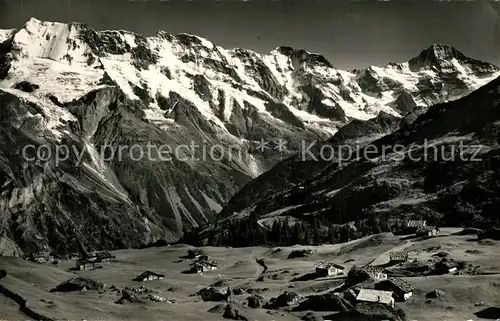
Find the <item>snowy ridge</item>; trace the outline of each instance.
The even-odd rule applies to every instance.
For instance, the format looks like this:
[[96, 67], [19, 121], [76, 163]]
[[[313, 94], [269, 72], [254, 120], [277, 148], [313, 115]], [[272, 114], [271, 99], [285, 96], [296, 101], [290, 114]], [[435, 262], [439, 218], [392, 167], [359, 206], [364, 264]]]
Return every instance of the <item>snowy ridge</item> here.
[[[489, 64], [480, 72], [461, 62], [447, 52], [456, 50], [448, 46], [433, 45], [418, 59], [424, 67], [438, 61], [440, 68], [421, 68], [417, 71], [408, 63], [392, 64], [382, 67], [372, 66], [354, 73], [335, 69], [323, 56], [287, 47], [279, 47], [265, 56], [245, 49], [226, 50], [200, 37], [184, 34], [173, 36], [161, 31], [154, 37], [145, 38], [127, 31], [94, 31], [83, 24], [71, 23], [43, 22], [32, 18], [18, 31], [7, 30], [0, 32], [3, 39], [13, 34], [13, 49], [17, 52], [8, 77], [0, 83], [1, 88], [12, 87], [15, 83], [25, 80], [41, 85], [37, 95], [42, 99], [50, 94], [58, 98], [59, 102], [67, 102], [80, 97], [98, 85], [100, 80], [106, 73], [130, 99], [140, 100], [134, 87], [146, 91], [149, 98], [145, 112], [150, 120], [169, 126], [171, 122], [165, 119], [158, 97], [169, 97], [170, 92], [176, 92], [194, 104], [206, 118], [216, 125], [216, 130], [223, 135], [230, 134], [225, 126], [230, 120], [234, 100], [241, 106], [249, 104], [266, 117], [275, 118], [266, 108], [265, 104], [271, 101], [283, 104], [307, 129], [326, 137], [331, 136], [339, 127], [353, 119], [367, 120], [376, 116], [382, 111], [401, 118], [405, 114], [393, 106], [399, 94], [404, 91], [410, 93], [419, 106], [425, 107], [443, 100], [455, 99], [486, 83], [498, 74], [498, 69]], [[201, 76], [211, 97], [201, 97], [193, 79], [196, 74]], [[223, 108], [217, 107], [221, 99], [221, 92], [224, 96]], [[426, 87], [431, 86], [432, 93], [426, 92]], [[442, 78], [453, 77], [453, 82]], [[440, 88], [440, 92], [436, 93], [433, 87]], [[451, 56], [448, 62], [443, 56]]]
[[13, 29], [0, 29], [0, 43], [1, 43], [7, 40], [12, 37], [12, 34], [17, 30]]

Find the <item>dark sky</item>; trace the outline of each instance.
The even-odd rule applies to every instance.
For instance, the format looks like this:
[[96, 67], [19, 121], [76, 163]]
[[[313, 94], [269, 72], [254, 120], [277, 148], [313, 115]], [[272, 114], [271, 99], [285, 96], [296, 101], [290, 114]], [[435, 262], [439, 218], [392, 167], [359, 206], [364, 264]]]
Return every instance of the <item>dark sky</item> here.
[[167, 1], [153, 0], [145, 1], [113, 0], [0, 0], [0, 28], [18, 28], [31, 17], [54, 21], [78, 21], [86, 23], [95, 29], [125, 29], [146, 35], [152, 35], [158, 30], [164, 30], [170, 33], [190, 33], [205, 37], [218, 45], [229, 48], [242, 47], [265, 53], [281, 45], [286, 45], [324, 54], [336, 67], [348, 69], [408, 60], [433, 43], [451, 44], [468, 56], [500, 65], [500, 2], [491, 0], [467, 1], [394, 0], [390, 1], [278, 0], [218, 0], [173, 0]]

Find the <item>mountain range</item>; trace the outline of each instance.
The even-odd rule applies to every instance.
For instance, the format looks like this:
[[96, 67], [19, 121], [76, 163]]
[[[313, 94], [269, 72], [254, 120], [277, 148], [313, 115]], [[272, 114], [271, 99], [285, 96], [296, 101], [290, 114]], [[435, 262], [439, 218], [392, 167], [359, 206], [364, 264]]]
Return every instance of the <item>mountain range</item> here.
[[[19, 29], [0, 31], [0, 138], [0, 210], [3, 214], [0, 226], [0, 253], [14, 255], [41, 250], [61, 252], [77, 251], [79, 247], [106, 249], [140, 246], [160, 240], [176, 241], [185, 229], [204, 225], [219, 217], [225, 218], [252, 211], [262, 215], [294, 208], [293, 217], [328, 212], [339, 222], [362, 215], [366, 209], [392, 213], [397, 202], [427, 209], [427, 196], [444, 191], [428, 185], [382, 163], [356, 161], [341, 169], [326, 162], [297, 161], [303, 147], [323, 141], [335, 146], [345, 143], [411, 141], [428, 134], [436, 139], [450, 133], [454, 124], [472, 128], [478, 136], [482, 125], [488, 125], [483, 133], [496, 128], [493, 108], [495, 78], [500, 74], [499, 67], [467, 57], [451, 46], [434, 44], [406, 62], [348, 71], [338, 69], [322, 55], [282, 45], [266, 55], [244, 49], [225, 49], [197, 36], [185, 34], [173, 35], [161, 31], [151, 38], [126, 31], [97, 31], [82, 23], [47, 22], [32, 18]], [[468, 166], [452, 166], [447, 163], [426, 173], [433, 179], [440, 173]], [[439, 183], [458, 191], [460, 174]], [[161, 158], [159, 147], [175, 150], [175, 157]], [[388, 191], [383, 198], [377, 194], [380, 188]], [[394, 178], [383, 178], [382, 168]], [[117, 158], [116, 150], [126, 151]], [[465, 207], [477, 204], [463, 201]], [[421, 175], [418, 168], [411, 175]], [[466, 107], [472, 101], [478, 106]], [[489, 112], [476, 112], [481, 107]], [[450, 113], [449, 123], [443, 119]], [[319, 143], [312, 150], [318, 153]]]
[[[208, 225], [202, 230], [201, 239], [207, 242], [207, 232], [219, 233], [227, 226], [256, 224], [269, 231], [279, 221], [294, 225], [297, 221], [312, 225], [316, 221], [340, 226], [357, 222], [385, 222], [387, 227], [394, 230], [401, 223], [411, 220], [424, 220], [434, 226], [472, 227], [486, 230], [499, 225], [500, 191], [500, 76], [486, 85], [457, 100], [434, 105], [410, 123], [388, 115], [382, 115], [364, 122], [354, 121], [340, 129], [332, 138], [297, 155], [280, 162], [271, 169], [248, 184], [235, 195], [224, 208], [218, 221]], [[375, 138], [381, 133], [389, 133], [379, 138]], [[216, 237], [212, 242], [219, 242], [221, 237]]]

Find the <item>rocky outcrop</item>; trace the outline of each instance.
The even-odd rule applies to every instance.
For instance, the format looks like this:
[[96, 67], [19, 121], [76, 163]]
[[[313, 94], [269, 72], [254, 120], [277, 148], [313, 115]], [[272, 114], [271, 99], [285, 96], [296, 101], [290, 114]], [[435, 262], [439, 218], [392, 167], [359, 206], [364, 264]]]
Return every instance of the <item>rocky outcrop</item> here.
[[424, 296], [429, 299], [433, 299], [441, 297], [443, 295], [443, 291], [437, 289], [435, 290], [434, 290], [430, 292], [429, 292]]
[[286, 307], [296, 305], [304, 298], [301, 295], [296, 292], [290, 291], [286, 291], [276, 297], [271, 299], [264, 307], [264, 308], [269, 309], [278, 309], [282, 307]]
[[314, 251], [310, 249], [302, 249], [300, 250], [295, 250], [290, 253], [287, 258], [288, 259], [303, 258], [311, 256], [313, 253], [314, 255]]
[[403, 310], [399, 309], [395, 309], [382, 304], [374, 303], [360, 303], [352, 310], [331, 315], [327, 316], [328, 320], [341, 321], [364, 321], [368, 320], [381, 321], [387, 320], [388, 321], [407, 321], [408, 319], [405, 314]]
[[249, 319], [241, 313], [237, 306], [233, 303], [230, 303], [226, 305], [223, 315], [223, 318], [227, 319], [248, 321]]
[[399, 95], [395, 101], [394, 103], [396, 108], [402, 115], [406, 115], [412, 112], [416, 109], [418, 109], [418, 106], [413, 97], [408, 91], [404, 90]]
[[254, 294], [254, 295], [248, 297], [247, 299], [248, 303], [248, 307], [253, 308], [262, 308], [262, 307], [264, 303], [264, 297], [258, 294]]
[[308, 296], [304, 302], [303, 302], [293, 310], [298, 311], [334, 311], [345, 312], [354, 309], [352, 305], [338, 294], [332, 293], [327, 293], [325, 294]]
[[105, 285], [101, 282], [96, 281], [88, 278], [76, 277], [78, 278], [73, 278], [62, 283], [49, 291], [52, 292], [62, 292], [83, 291], [98, 291], [104, 289]]
[[213, 287], [207, 287], [209, 288], [204, 288], [197, 292], [197, 294], [201, 297], [203, 301], [227, 301], [228, 297], [228, 294], [226, 290], [220, 290]]

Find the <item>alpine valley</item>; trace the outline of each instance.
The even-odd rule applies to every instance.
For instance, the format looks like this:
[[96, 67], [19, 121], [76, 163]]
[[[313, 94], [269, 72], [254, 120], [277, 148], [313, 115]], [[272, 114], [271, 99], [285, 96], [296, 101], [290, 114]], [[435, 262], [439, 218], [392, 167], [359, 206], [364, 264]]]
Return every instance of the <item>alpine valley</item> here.
[[[151, 38], [125, 31], [97, 31], [81, 23], [45, 22], [32, 18], [19, 29], [0, 31], [0, 254], [15, 255], [45, 250], [61, 253], [73, 252], [83, 247], [97, 250], [138, 247], [161, 240], [172, 242], [179, 240], [184, 230], [208, 225], [219, 215], [224, 220], [251, 216], [260, 219], [283, 215], [301, 219], [309, 215], [329, 216], [331, 222], [342, 224], [371, 213], [382, 215], [402, 215], [414, 211], [426, 217], [462, 215], [464, 220], [480, 216], [486, 219], [494, 219], [494, 207], [498, 208], [498, 146], [500, 81], [500, 69], [493, 65], [467, 57], [451, 46], [436, 44], [430, 46], [408, 61], [348, 71], [338, 69], [322, 55], [284, 46], [263, 54], [244, 49], [225, 49], [197, 36], [185, 34], [173, 35], [161, 31]], [[336, 145], [358, 141], [386, 144], [421, 142], [425, 137], [440, 145], [452, 145], [462, 138], [482, 147], [483, 163], [407, 163], [386, 159], [378, 161], [358, 160], [340, 168], [330, 162], [299, 161], [302, 146], [321, 141]], [[139, 154], [152, 144], [177, 150], [176, 156], [166, 162]], [[63, 160], [35, 155], [40, 150], [59, 156], [63, 146], [70, 147]], [[124, 146], [137, 146], [118, 158], [108, 154]]]

